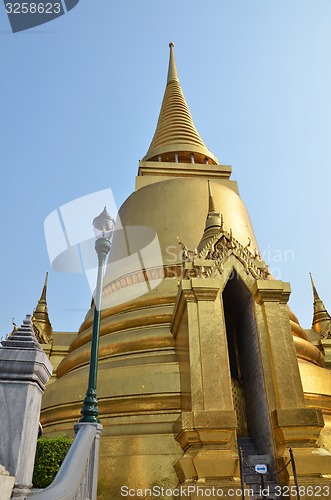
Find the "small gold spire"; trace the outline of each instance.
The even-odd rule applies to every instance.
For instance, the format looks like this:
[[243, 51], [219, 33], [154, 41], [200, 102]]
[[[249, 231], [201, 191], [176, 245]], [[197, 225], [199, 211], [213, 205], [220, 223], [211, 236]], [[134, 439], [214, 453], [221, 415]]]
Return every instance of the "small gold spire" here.
[[219, 164], [217, 158], [208, 150], [196, 128], [181, 88], [179, 81], [174, 53], [174, 45], [171, 41], [169, 45], [170, 49], [170, 54], [167, 81], [165, 92], [155, 133], [147, 153], [142, 161], [154, 161], [207, 164]]
[[320, 299], [320, 298], [317, 291], [313, 280], [312, 273], [309, 273], [312, 286], [314, 298], [314, 301], [319, 301]]
[[216, 210], [214, 200], [212, 193], [210, 181], [208, 179], [208, 196], [209, 200], [208, 207], [208, 211], [204, 233], [200, 242], [198, 246], [198, 250], [199, 252], [204, 248], [208, 241], [221, 231], [223, 228], [223, 216]]
[[48, 282], [48, 273], [47, 271], [44, 284], [40, 300], [45, 302], [46, 304], [46, 298]]
[[41, 295], [33, 314], [33, 325], [36, 337], [40, 343], [46, 343], [51, 342], [53, 329], [48, 315], [47, 300], [48, 273], [46, 273], [45, 281]]
[[325, 307], [323, 302], [320, 298], [316, 289], [311, 273], [309, 273], [311, 281], [314, 299], [314, 303], [313, 308], [314, 308], [312, 325], [312, 329], [323, 337], [325, 332], [331, 321], [331, 318]]
[[208, 215], [216, 215], [220, 216], [221, 215], [217, 212], [216, 211], [213, 197], [211, 187], [210, 180], [208, 180], [208, 185], [209, 203], [209, 208]]

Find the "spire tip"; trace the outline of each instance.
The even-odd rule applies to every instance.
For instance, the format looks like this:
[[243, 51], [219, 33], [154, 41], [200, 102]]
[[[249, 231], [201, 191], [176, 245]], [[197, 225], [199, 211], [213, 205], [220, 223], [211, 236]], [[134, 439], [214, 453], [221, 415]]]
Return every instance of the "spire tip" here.
[[214, 202], [214, 200], [212, 192], [210, 180], [208, 178], [208, 189], [209, 201], [209, 205], [208, 214], [211, 215], [215, 215], [220, 216], [220, 215], [216, 210]]
[[314, 298], [314, 302], [319, 301], [320, 299], [314, 282], [311, 271], [309, 274], [310, 275], [310, 279], [312, 287]]
[[174, 44], [175, 43], [171, 42], [169, 43], [170, 51], [169, 65], [168, 72], [167, 83], [168, 83], [174, 80], [179, 81], [176, 65], [174, 51], [173, 52]]

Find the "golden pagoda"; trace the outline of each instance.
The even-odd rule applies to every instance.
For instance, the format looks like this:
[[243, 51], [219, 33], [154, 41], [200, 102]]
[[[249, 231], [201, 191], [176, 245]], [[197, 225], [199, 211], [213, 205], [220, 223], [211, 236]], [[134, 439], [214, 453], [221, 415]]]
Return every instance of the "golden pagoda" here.
[[[198, 498], [191, 487], [221, 487], [225, 493], [240, 486], [239, 452], [249, 442], [257, 454], [267, 457], [272, 486], [294, 484], [289, 448], [293, 450], [299, 484], [303, 486], [329, 487], [331, 496], [331, 374], [324, 366], [324, 353], [315, 337], [303, 329], [287, 304], [291, 292], [289, 283], [273, 279], [266, 264], [262, 259], [246, 208], [239, 195], [237, 183], [230, 179], [232, 167], [220, 163], [208, 149], [197, 131], [180, 85], [174, 55], [174, 45], [170, 43], [170, 57], [167, 84], [155, 133], [147, 153], [139, 165], [135, 191], [123, 204], [119, 212], [119, 230], [115, 232], [109, 263], [104, 281], [99, 360], [98, 391], [100, 418], [103, 428], [100, 453], [99, 499], [121, 499], [121, 488], [183, 487], [191, 499]], [[62, 362], [57, 349], [55, 380], [48, 386], [43, 401], [41, 420], [45, 434], [72, 433], [73, 426], [79, 419], [87, 381], [93, 314], [93, 303], [76, 335], [53, 332], [52, 342], [62, 346]], [[319, 335], [318, 322], [314, 320], [314, 335]], [[64, 353], [64, 339], [72, 341]], [[243, 498], [239, 491], [231, 498]]]

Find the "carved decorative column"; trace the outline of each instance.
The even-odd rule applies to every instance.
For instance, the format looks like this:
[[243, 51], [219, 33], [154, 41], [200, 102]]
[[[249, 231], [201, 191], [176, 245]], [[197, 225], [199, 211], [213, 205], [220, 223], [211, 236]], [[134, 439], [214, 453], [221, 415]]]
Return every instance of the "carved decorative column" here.
[[320, 474], [329, 474], [331, 469], [331, 454], [325, 451], [319, 450], [317, 446], [317, 439], [324, 424], [321, 410], [306, 407], [296, 354], [290, 326], [287, 304], [290, 293], [290, 284], [275, 280], [257, 280], [254, 287], [254, 293], [257, 304], [256, 310], [258, 329], [263, 340], [261, 344], [262, 360], [264, 367], [270, 412], [271, 412], [273, 429], [279, 468], [283, 465], [289, 456], [288, 448], [292, 447], [296, 460], [297, 472], [302, 484], [324, 484]]
[[240, 484], [236, 437], [237, 422], [232, 400], [231, 380], [225, 326], [220, 295], [220, 280], [216, 278], [194, 278], [182, 280], [172, 323], [172, 332], [175, 338], [180, 370], [182, 398], [182, 416], [174, 427], [176, 438], [184, 451], [184, 456], [174, 465], [181, 484], [203, 484], [207, 487], [214, 483], [226, 489]]

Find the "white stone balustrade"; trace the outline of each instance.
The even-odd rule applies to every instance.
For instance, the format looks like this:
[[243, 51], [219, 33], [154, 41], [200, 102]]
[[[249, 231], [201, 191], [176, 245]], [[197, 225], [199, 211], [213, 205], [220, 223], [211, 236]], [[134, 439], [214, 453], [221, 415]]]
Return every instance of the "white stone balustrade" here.
[[98, 468], [99, 447], [102, 425], [100, 424], [79, 423], [74, 427], [77, 434], [75, 439], [63, 463], [52, 484], [47, 488], [41, 491], [34, 493], [28, 497], [28, 500], [96, 500], [97, 496]]

